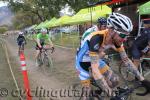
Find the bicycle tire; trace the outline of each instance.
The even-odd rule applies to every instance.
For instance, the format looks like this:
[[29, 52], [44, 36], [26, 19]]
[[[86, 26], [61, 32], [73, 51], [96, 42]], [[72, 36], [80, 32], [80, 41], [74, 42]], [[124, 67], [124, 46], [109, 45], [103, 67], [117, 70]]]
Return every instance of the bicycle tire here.
[[145, 78], [149, 78], [150, 76], [150, 63], [148, 61], [145, 61], [141, 62], [142, 73]]
[[51, 68], [52, 68], [53, 65], [52, 60], [52, 59], [46, 56], [47, 57], [44, 57], [43, 61], [45, 66]]
[[40, 54], [39, 57], [36, 59], [36, 63], [39, 68], [43, 63], [41, 56]]
[[134, 77], [133, 73], [130, 72], [126, 66], [122, 63], [121, 63], [119, 67], [119, 72], [121, 75], [121, 76], [123, 79], [124, 80], [127, 82], [133, 82], [134, 79], [135, 81], [135, 75]]

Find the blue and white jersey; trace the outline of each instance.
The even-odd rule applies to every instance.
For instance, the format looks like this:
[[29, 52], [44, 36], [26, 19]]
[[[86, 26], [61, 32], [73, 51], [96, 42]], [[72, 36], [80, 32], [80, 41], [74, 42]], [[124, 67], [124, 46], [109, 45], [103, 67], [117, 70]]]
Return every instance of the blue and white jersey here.
[[92, 25], [94, 26], [90, 28], [85, 31], [82, 36], [81, 41], [81, 45], [84, 39], [85, 41], [87, 37], [87, 36], [93, 32], [98, 31], [98, 27], [96, 25]]

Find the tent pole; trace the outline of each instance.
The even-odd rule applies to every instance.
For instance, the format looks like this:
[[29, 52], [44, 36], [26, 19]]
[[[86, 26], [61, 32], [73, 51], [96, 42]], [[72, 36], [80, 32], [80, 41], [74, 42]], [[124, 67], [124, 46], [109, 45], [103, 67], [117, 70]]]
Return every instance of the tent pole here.
[[139, 16], [139, 26], [137, 38], [138, 37], [140, 36], [141, 29], [141, 25], [142, 25], [140, 20], [141, 18], [140, 13]]
[[92, 7], [90, 7], [90, 11], [91, 17], [91, 28], [92, 26]]

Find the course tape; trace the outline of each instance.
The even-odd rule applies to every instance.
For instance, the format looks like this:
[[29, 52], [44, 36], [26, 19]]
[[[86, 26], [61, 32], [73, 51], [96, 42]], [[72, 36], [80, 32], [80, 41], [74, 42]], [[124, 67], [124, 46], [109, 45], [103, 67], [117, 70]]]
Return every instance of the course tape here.
[[[8, 50], [6, 44], [3, 43], [6, 41], [0, 38], [2, 46], [3, 50], [4, 49], [7, 61], [7, 62], [9, 66], [10, 71], [14, 81], [16, 87], [18, 91], [20, 90], [17, 83], [16, 79], [13, 72], [12, 67], [10, 63], [8, 52]], [[23, 100], [23, 98], [19, 95], [20, 100]]]

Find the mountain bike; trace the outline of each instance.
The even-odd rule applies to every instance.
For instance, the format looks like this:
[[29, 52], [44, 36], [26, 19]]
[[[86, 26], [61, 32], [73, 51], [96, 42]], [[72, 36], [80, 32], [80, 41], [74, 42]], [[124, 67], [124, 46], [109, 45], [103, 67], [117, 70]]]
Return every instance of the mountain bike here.
[[[150, 58], [141, 58], [140, 61], [140, 66], [138, 68], [139, 72], [146, 78], [149, 78], [150, 76]], [[134, 77], [133, 72], [132, 74], [128, 68], [127, 70], [127, 68], [122, 62], [119, 67], [119, 71], [123, 78], [125, 80], [129, 82], [133, 82], [135, 79], [135, 75]]]
[[[120, 87], [113, 88], [113, 95], [109, 97], [108, 96], [96, 83], [94, 79], [91, 75], [90, 73], [91, 79], [90, 77], [91, 83], [91, 89], [92, 87], [90, 94], [85, 96], [87, 97], [85, 98], [89, 98], [86, 100], [134, 100], [133, 96], [132, 98], [133, 92], [134, 94], [136, 90], [136, 95], [140, 96], [144, 96], [148, 94], [148, 93], [145, 92], [147, 91], [146, 88], [141, 85], [141, 82], [137, 82], [134, 84], [132, 86], [125, 83], [124, 83], [120, 85], [118, 86]], [[73, 99], [76, 100], [84, 100], [83, 97], [83, 88], [82, 90], [81, 86], [77, 85], [79, 86], [76, 86], [75, 91], [79, 91], [81, 93], [80, 96], [78, 94], [78, 99]], [[140, 88], [144, 88], [145, 91], [138, 93], [137, 92], [138, 89], [142, 89]]]
[[39, 67], [43, 66], [45, 72], [50, 70], [51, 68], [52, 70], [53, 64], [52, 59], [49, 55], [48, 57], [48, 52], [46, 51], [51, 50], [52, 50], [51, 53], [53, 53], [53, 50], [52, 49], [48, 49], [42, 48], [40, 51], [40, 53], [36, 61], [36, 63], [37, 63]]
[[[145, 90], [145, 91], [141, 93], [137, 93], [135, 94], [139, 96], [143, 96], [148, 95], [144, 93], [146, 93], [146, 88], [142, 86], [140, 82], [138, 82], [132, 86], [128, 86], [127, 84], [123, 84], [123, 86], [120, 86], [113, 89], [113, 96], [108, 97], [106, 93], [102, 91], [102, 89], [98, 86], [94, 80], [93, 79], [92, 84], [93, 86], [97, 88], [97, 90], [93, 92], [92, 91], [92, 96], [95, 98], [96, 98], [96, 100], [106, 100], [104, 99], [111, 100], [135, 100], [132, 98], [132, 94], [136, 92], [135, 91], [139, 89], [140, 88], [144, 88]], [[91, 100], [95, 100], [95, 99], [91, 99]]]
[[[91, 78], [90, 78], [92, 86], [93, 86], [97, 89], [94, 89], [97, 91], [92, 91], [91, 93], [93, 94], [90, 96], [94, 96], [92, 97], [97, 98], [96, 100], [105, 100], [106, 97], [107, 99], [108, 100], [133, 100], [132, 95], [135, 91], [136, 90], [140, 88], [144, 88], [144, 90], [146, 90], [141, 93], [136, 93], [136, 95], [140, 96], [144, 96], [148, 94], [147, 91], [147, 89], [141, 85], [141, 81], [140, 83], [139, 81], [133, 84], [133, 86], [132, 86], [128, 84], [125, 83], [127, 82], [122, 82], [124, 83], [119, 86], [120, 87], [113, 88], [113, 96], [112, 96], [108, 98], [107, 94], [101, 89], [102, 88], [98, 86], [95, 81], [92, 75], [92, 71], [90, 68], [89, 71]], [[112, 59], [111, 57], [113, 56], [111, 55], [109, 55], [109, 59]], [[95, 100], [96, 99], [89, 99], [91, 100]]]

